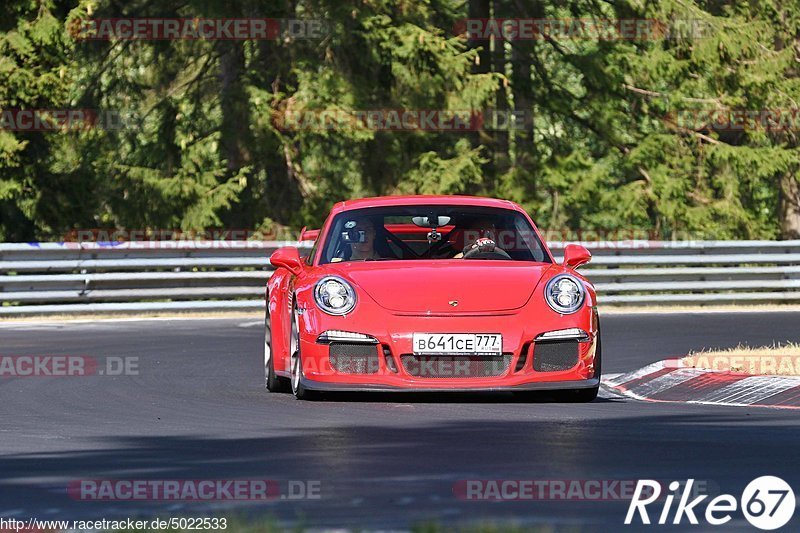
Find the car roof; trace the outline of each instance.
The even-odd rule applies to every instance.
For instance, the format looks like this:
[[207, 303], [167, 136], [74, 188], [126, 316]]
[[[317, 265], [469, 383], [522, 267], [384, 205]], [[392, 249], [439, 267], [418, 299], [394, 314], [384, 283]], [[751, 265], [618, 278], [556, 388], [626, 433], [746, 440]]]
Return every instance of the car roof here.
[[355, 199], [336, 203], [330, 213], [335, 214], [345, 211], [373, 207], [416, 205], [443, 205], [476, 206], [511, 209], [524, 212], [519, 205], [511, 201], [494, 198], [473, 196], [451, 195], [396, 195]]

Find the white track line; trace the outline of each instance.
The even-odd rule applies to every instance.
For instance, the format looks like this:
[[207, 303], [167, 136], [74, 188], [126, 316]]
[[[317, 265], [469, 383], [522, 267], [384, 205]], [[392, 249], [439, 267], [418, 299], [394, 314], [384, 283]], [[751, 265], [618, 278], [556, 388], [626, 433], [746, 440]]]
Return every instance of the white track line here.
[[706, 403], [721, 404], [735, 404], [750, 405], [758, 403], [774, 395], [795, 387], [800, 386], [800, 379], [788, 377], [770, 376], [751, 376], [729, 384], [721, 388], [712, 391], [696, 400]]
[[631, 372], [613, 375], [605, 378], [602, 382], [608, 386], [614, 387], [623, 383], [631, 381], [659, 371], [665, 367], [665, 361], [658, 361]]
[[674, 371], [649, 381], [636, 386], [632, 389], [634, 393], [643, 397], [650, 397], [669, 389], [689, 380], [696, 378], [706, 373], [705, 371], [696, 369], [677, 369]]
[[[664, 400], [654, 399], [653, 396], [699, 376], [721, 374], [712, 370], [680, 367], [680, 360], [672, 359], [651, 364], [630, 373], [609, 375], [604, 377], [602, 385], [610, 392], [637, 400], [656, 402], [681, 403], [701, 405], [733, 406], [738, 407], [797, 408], [797, 406], [776, 406], [760, 404], [770, 397], [800, 386], [800, 376], [743, 376], [739, 380], [722, 384], [718, 387], [705, 392], [701, 397], [693, 398], [689, 392], [686, 400]], [[625, 384], [672, 366], [676, 367], [672, 371], [635, 386], [631, 389], [624, 389]]]

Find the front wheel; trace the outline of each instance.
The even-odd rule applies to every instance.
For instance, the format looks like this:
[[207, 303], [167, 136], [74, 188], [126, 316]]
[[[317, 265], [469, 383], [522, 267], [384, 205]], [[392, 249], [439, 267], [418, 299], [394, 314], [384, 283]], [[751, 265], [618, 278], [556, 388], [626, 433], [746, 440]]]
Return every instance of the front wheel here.
[[293, 350], [290, 358], [291, 376], [290, 380], [292, 392], [298, 400], [310, 400], [317, 399], [319, 395], [316, 391], [309, 390], [301, 383], [302, 371], [302, 363], [299, 336], [299, 327], [297, 313], [293, 311], [292, 322], [292, 340], [291, 345]]
[[274, 363], [272, 355], [271, 330], [268, 317], [265, 320], [264, 351], [265, 385], [266, 389], [271, 392], [286, 392], [288, 388], [285, 378], [280, 377], [275, 374], [274, 367]]

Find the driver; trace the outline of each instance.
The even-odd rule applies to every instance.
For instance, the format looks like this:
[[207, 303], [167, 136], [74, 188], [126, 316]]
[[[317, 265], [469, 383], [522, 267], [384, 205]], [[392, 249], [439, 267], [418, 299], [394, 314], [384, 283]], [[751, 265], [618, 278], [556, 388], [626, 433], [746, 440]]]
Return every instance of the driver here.
[[498, 232], [493, 219], [489, 217], [481, 217], [471, 221], [468, 228], [464, 231], [465, 241], [465, 246], [462, 252], [455, 255], [454, 258], [464, 258], [467, 254], [472, 255], [482, 253], [489, 253], [497, 251], [504, 254], [502, 250], [496, 244], [495, 237]]
[[376, 251], [374, 246], [376, 234], [376, 230], [372, 221], [367, 218], [355, 219], [355, 225], [351, 228], [359, 237], [363, 231], [363, 240], [350, 243], [351, 249], [350, 261], [381, 259], [381, 257]]

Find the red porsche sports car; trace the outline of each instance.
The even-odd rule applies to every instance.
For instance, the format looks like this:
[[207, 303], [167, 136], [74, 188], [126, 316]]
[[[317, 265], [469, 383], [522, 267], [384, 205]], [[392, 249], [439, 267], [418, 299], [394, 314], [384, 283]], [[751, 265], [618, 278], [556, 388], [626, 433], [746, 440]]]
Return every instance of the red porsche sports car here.
[[506, 200], [457, 196], [392, 196], [349, 201], [336, 204], [320, 230], [304, 231], [300, 239], [315, 241], [310, 253], [302, 258], [297, 247], [283, 247], [272, 254], [271, 263], [277, 268], [267, 285], [268, 321], [265, 328], [264, 359], [267, 390], [291, 390], [298, 399], [309, 399], [324, 391], [510, 391], [552, 390], [565, 401], [591, 401], [596, 397], [600, 381], [601, 345], [595, 292], [588, 280], [573, 270], [592, 258], [583, 246], [567, 245], [562, 264], [557, 264], [531, 219], [519, 205]]

